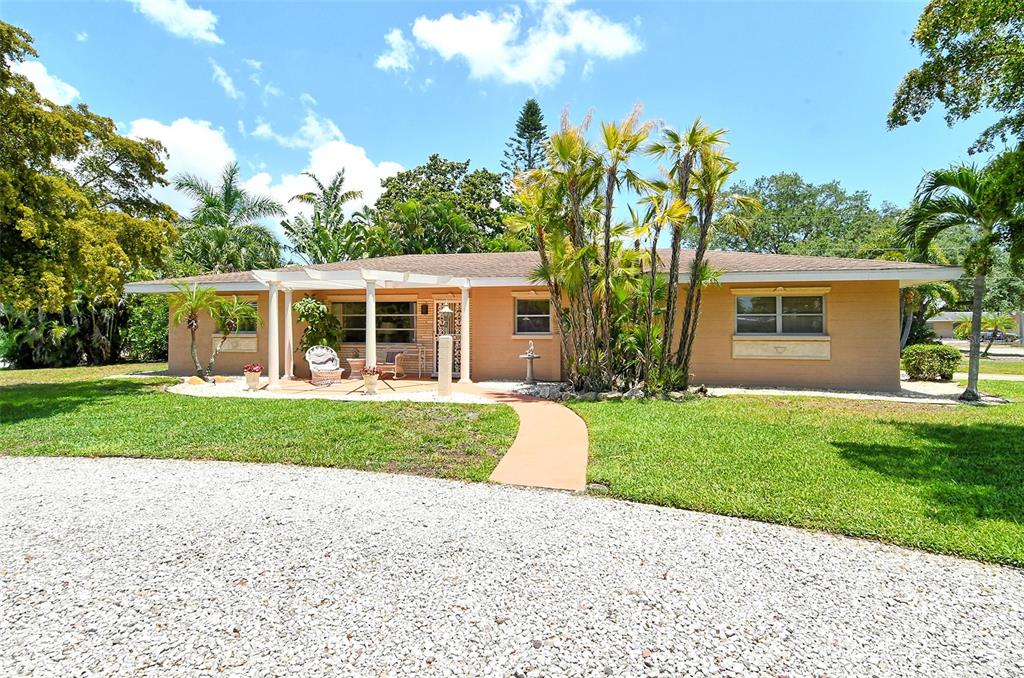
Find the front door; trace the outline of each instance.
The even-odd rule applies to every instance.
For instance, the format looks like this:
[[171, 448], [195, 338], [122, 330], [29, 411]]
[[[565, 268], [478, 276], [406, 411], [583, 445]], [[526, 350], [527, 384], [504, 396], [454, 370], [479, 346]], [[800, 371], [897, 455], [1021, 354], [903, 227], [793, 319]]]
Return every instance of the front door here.
[[[434, 349], [434, 374], [439, 373], [439, 355], [437, 338], [444, 335], [446, 331], [453, 336], [453, 353], [452, 370], [455, 377], [460, 376], [461, 354], [461, 321], [462, 317], [461, 302], [451, 301], [435, 301], [434, 328], [435, 344]], [[452, 313], [442, 313], [442, 309], [447, 305]], [[446, 321], [450, 326], [445, 328]], [[449, 316], [447, 321], [445, 316]]]

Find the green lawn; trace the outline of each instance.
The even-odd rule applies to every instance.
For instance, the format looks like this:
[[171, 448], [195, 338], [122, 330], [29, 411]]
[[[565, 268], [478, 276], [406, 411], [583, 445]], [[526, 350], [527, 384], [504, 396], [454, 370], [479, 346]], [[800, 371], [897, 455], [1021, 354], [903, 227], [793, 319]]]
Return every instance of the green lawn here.
[[[663, 401], [576, 403], [572, 407], [587, 421], [592, 439], [588, 481], [606, 484], [612, 496], [638, 501], [746, 517], [879, 539], [913, 547], [1024, 566], [1024, 402], [992, 407], [923, 405], [825, 399], [736, 396], [677, 403]], [[990, 381], [981, 383], [981, 390], [1024, 401], [1024, 383]]]
[[[1024, 360], [992, 359], [986, 359], [982, 358], [980, 362], [980, 374], [1001, 374], [1024, 375]], [[966, 359], [961, 361], [958, 371], [966, 373], [968, 370], [968, 363]]]
[[164, 369], [165, 364], [54, 370], [0, 371], [0, 452], [11, 455], [52, 455], [206, 459], [328, 466], [425, 475], [468, 480], [485, 480], [513, 441], [519, 422], [510, 407], [421, 403], [370, 403], [315, 400], [209, 399], [165, 393], [162, 388], [176, 380], [165, 378], [107, 379], [103, 376], [142, 369]]

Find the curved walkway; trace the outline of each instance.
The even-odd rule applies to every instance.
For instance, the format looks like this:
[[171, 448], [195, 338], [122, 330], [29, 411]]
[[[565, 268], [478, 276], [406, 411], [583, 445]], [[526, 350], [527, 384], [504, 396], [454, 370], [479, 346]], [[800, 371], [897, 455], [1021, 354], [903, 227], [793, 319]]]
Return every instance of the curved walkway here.
[[256, 676], [743, 676], [1021, 676], [1024, 660], [1024, 572], [790, 527], [577, 495], [504, 486], [319, 468], [188, 461], [0, 457], [0, 675]]
[[562, 404], [533, 397], [490, 389], [473, 384], [458, 384], [458, 390], [485, 395], [493, 401], [511, 406], [519, 418], [519, 428], [516, 438], [489, 478], [493, 482], [534, 487], [580, 491], [585, 489], [589, 442], [586, 425], [577, 414]]

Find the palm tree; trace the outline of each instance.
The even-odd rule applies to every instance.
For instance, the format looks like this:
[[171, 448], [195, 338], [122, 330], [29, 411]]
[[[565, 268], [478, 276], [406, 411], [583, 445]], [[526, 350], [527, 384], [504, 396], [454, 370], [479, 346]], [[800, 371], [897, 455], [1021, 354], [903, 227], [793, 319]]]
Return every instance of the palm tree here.
[[181, 251], [184, 257], [207, 271], [219, 272], [260, 268], [271, 268], [281, 265], [280, 245], [273, 234], [260, 220], [285, 214], [283, 207], [272, 198], [250, 194], [241, 186], [239, 165], [232, 162], [223, 169], [219, 185], [215, 187], [204, 179], [190, 174], [179, 175], [174, 181], [175, 188], [196, 200], [183, 234]]
[[940, 233], [952, 228], [969, 228], [972, 234], [965, 263], [968, 274], [974, 276], [968, 384], [960, 399], [967, 401], [979, 401], [978, 378], [980, 365], [982, 312], [986, 278], [992, 267], [994, 251], [1000, 241], [1008, 244], [1011, 269], [1020, 271], [1024, 257], [1024, 205], [1008, 205], [994, 196], [993, 186], [986, 180], [986, 172], [973, 166], [960, 165], [927, 173], [918, 187], [913, 204], [900, 218], [899, 230], [905, 241], [923, 253]]
[[174, 311], [172, 317], [175, 324], [185, 323], [190, 332], [191, 342], [190, 351], [195, 368], [196, 376], [206, 381], [207, 376], [199, 359], [197, 350], [196, 335], [199, 325], [199, 318], [202, 313], [212, 313], [220, 303], [219, 298], [213, 288], [201, 287], [195, 284], [189, 285], [181, 283], [175, 285], [176, 291], [170, 295], [169, 302]]
[[717, 273], [711, 269], [705, 258], [713, 227], [738, 233], [743, 232], [748, 226], [751, 215], [760, 209], [760, 204], [754, 197], [722, 194], [725, 184], [738, 168], [737, 163], [725, 156], [721, 145], [704, 148], [699, 154], [699, 165], [693, 174], [692, 201], [697, 231], [689, 282], [684, 303], [682, 326], [680, 334], [680, 348], [675, 357], [675, 363], [682, 388], [688, 387], [692, 349], [700, 313], [703, 287], [717, 279]]
[[[677, 197], [684, 202], [689, 200], [691, 178], [695, 165], [703, 155], [711, 152], [715, 147], [724, 145], [725, 129], [712, 130], [698, 118], [687, 131], [681, 133], [668, 127], [662, 131], [662, 140], [649, 145], [645, 152], [658, 158], [667, 157], [672, 161], [668, 171], [668, 178]], [[662, 344], [663, 348], [661, 363], [662, 368], [671, 355], [678, 294], [678, 275], [685, 220], [674, 220], [671, 224], [671, 252], [668, 270], [668, 283]], [[651, 265], [657, 268], [657, 259]]]
[[310, 172], [303, 173], [314, 182], [316, 189], [295, 195], [290, 199], [313, 207], [311, 216], [299, 215], [293, 219], [281, 221], [284, 233], [294, 251], [305, 258], [310, 263], [327, 263], [344, 259], [352, 259], [362, 257], [357, 237], [360, 232], [359, 225], [345, 220], [345, 204], [362, 197], [362, 190], [344, 190], [345, 172], [342, 168], [326, 185], [314, 174]]
[[[987, 357], [991, 347], [995, 340], [997, 333], [1008, 333], [1014, 331], [1017, 327], [1016, 319], [1012, 315], [1000, 313], [984, 313], [980, 328], [982, 333], [989, 332], [990, 336], [989, 340], [982, 352], [982, 357]], [[956, 326], [955, 333], [959, 336], [970, 336], [973, 329], [973, 319], [963, 321]]]
[[642, 109], [638, 103], [621, 123], [602, 123], [602, 136], [605, 148], [603, 156], [605, 188], [603, 222], [603, 283], [602, 330], [604, 337], [606, 380], [611, 381], [614, 372], [612, 344], [612, 258], [612, 233], [613, 229], [612, 218], [615, 194], [625, 182], [635, 188], [640, 182], [632, 170], [621, 171], [621, 167], [626, 166], [631, 156], [648, 136], [651, 123], [640, 123], [639, 119]]
[[249, 301], [244, 301], [233, 295], [230, 299], [224, 299], [218, 298], [211, 306], [209, 310], [212, 318], [220, 330], [221, 335], [220, 340], [214, 349], [208, 362], [205, 373], [207, 380], [212, 374], [215, 362], [220, 352], [230, 335], [238, 331], [239, 327], [245, 324], [258, 326], [261, 321], [254, 303]]

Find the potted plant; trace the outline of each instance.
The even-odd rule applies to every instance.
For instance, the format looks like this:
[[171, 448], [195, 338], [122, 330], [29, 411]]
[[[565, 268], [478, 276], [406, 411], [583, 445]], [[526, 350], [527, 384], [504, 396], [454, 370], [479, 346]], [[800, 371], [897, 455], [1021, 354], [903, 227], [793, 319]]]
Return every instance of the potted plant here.
[[362, 369], [362, 373], [366, 394], [371, 395], [376, 395], [377, 391], [376, 392], [379, 377], [381, 373], [380, 368], [374, 366], [370, 367], [365, 367]]
[[260, 383], [260, 377], [263, 370], [263, 366], [257, 363], [252, 363], [244, 365], [243, 370], [245, 376], [246, 384], [249, 390], [258, 390]]

